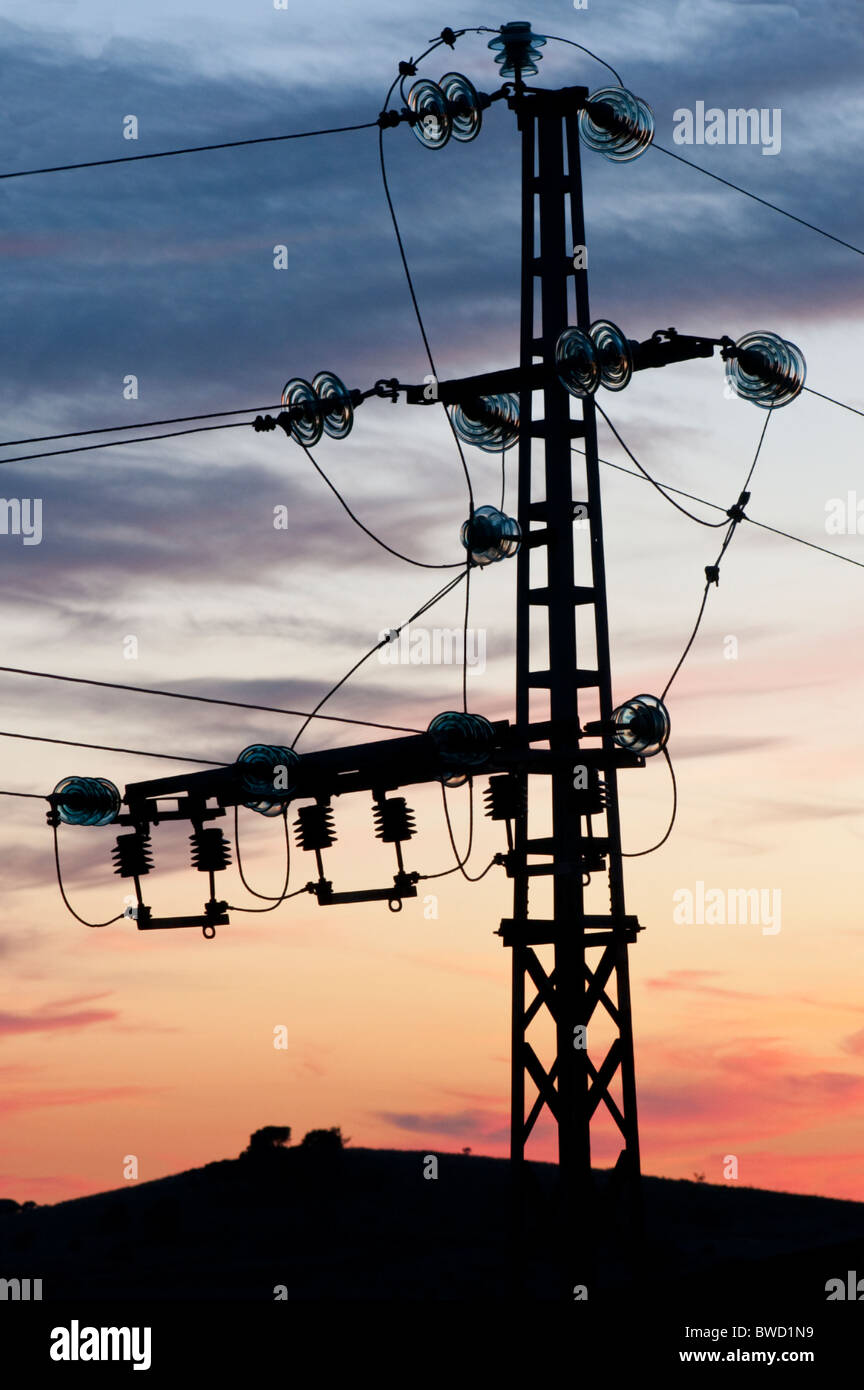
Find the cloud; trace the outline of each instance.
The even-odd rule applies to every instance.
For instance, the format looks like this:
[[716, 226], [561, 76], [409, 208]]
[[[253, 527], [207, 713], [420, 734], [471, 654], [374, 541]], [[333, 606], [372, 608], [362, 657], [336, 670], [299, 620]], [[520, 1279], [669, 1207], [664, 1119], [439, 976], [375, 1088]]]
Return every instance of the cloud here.
[[439, 1112], [414, 1113], [408, 1112], [375, 1112], [375, 1118], [402, 1130], [420, 1134], [437, 1134], [459, 1138], [474, 1138], [477, 1142], [488, 1141], [500, 1141], [509, 1137], [509, 1124], [502, 1115], [484, 1110], [470, 1109], [455, 1113]]
[[0, 1113], [12, 1114], [30, 1110], [71, 1107], [77, 1109], [84, 1106], [114, 1102], [121, 1103], [140, 1100], [159, 1093], [159, 1088], [137, 1086], [91, 1087], [82, 1087], [49, 1089], [0, 1096]]
[[36, 1011], [29, 1015], [4, 1011], [0, 1011], [0, 1037], [27, 1033], [61, 1031], [86, 1027], [111, 1021], [119, 1016], [115, 1010], [92, 1010], [79, 1010], [69, 1013], [53, 1013]]

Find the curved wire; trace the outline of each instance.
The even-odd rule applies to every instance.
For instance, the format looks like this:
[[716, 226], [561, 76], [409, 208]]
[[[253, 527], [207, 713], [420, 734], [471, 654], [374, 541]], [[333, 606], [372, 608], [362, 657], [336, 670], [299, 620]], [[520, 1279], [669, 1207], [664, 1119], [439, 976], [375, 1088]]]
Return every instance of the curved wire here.
[[60, 864], [58, 830], [57, 823], [52, 823], [55, 863], [58, 886], [64, 904], [71, 915], [79, 922], [89, 928], [103, 928], [123, 918], [125, 914], [120, 913], [104, 922], [90, 922], [80, 916], [72, 907], [68, 899], [64, 888]]
[[364, 525], [352, 510], [341, 494], [314, 458], [306, 445], [300, 441], [296, 441], [324, 482], [330, 489], [352, 521], [373, 541], [384, 550], [399, 559], [414, 566], [429, 569], [449, 569], [462, 567], [463, 561], [443, 563], [422, 562], [407, 556], [396, 550], [383, 541]]
[[673, 807], [669, 825], [662, 839], [650, 848], [639, 852], [626, 852], [622, 850], [622, 857], [641, 857], [652, 853], [661, 847], [669, 839], [676, 820], [678, 804], [677, 784], [671, 759], [668, 752], [668, 748], [664, 746], [662, 750], [668, 767], [672, 783], [673, 793]]
[[611, 72], [620, 86], [624, 86], [623, 80], [615, 69], [603, 59], [582, 45], [571, 40], [556, 36], [546, 34], [542, 35], [548, 40], [564, 43], [579, 49], [606, 68]]
[[715, 529], [726, 525], [726, 519], [716, 522], [711, 522], [697, 516], [678, 503], [665, 492], [663, 488], [642, 465], [626, 444], [603, 409], [595, 399], [594, 403], [597, 410], [608, 426], [619, 443], [645, 478], [671, 505], [690, 519], [708, 528]]
[[[243, 868], [240, 846], [239, 823], [239, 804], [234, 805], [234, 839], [238, 870], [241, 881], [248, 892], [257, 898], [268, 901], [275, 906], [286, 899], [290, 875], [291, 858], [290, 853], [290, 836], [287, 820], [287, 804], [283, 809], [281, 816], [284, 828], [286, 855], [286, 867], [283, 888], [280, 894], [276, 896], [258, 892], [251, 887], [246, 878]], [[269, 909], [255, 909], [261, 911], [273, 910]]]
[[[700, 627], [706, 606], [711, 583], [719, 583], [719, 567], [738, 525], [745, 518], [740, 510], [731, 519], [719, 553], [713, 567], [713, 576], [706, 571], [706, 581], [696, 622], [689, 639], [660, 697], [663, 702], [671, 686], [682, 666], [692, 646]], [[743, 488], [739, 496], [743, 499], [753, 475], [762, 447], [770, 418], [773, 412], [773, 406], [767, 412], [754, 456]]]
[[[379, 162], [383, 188], [412, 304], [431, 371], [437, 381], [438, 374], [419, 304], [389, 186], [384, 152], [383, 127], [379, 131]], [[474, 513], [474, 495], [470, 473], [461, 442], [450, 414], [442, 403], [445, 415], [456, 445], [468, 489], [469, 509], [472, 518]], [[392, 86], [386, 100], [389, 100]]]
[[[756, 527], [818, 551], [831, 557], [864, 569], [864, 561], [859, 561], [800, 537], [771, 526], [746, 515], [741, 519]], [[669, 491], [698, 502], [714, 510], [729, 514], [727, 508], [668, 484], [661, 485]], [[604, 458], [599, 458], [600, 463], [639, 481], [647, 481], [644, 475], [633, 471]], [[573, 451], [584, 456], [584, 450], [574, 448]]]

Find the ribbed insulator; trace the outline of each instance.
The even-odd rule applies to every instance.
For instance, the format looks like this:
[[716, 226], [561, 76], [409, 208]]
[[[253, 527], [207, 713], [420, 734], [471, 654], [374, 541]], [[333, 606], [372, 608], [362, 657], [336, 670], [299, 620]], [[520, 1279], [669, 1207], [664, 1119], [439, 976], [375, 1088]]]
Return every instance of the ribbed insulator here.
[[404, 841], [413, 837], [416, 831], [413, 811], [407, 807], [405, 799], [400, 797], [376, 800], [373, 810], [376, 837], [388, 843]]
[[218, 872], [227, 868], [231, 863], [230, 846], [221, 830], [217, 828], [197, 829], [190, 838], [192, 849], [192, 864], [199, 872]]
[[484, 793], [485, 814], [493, 820], [515, 820], [523, 817], [527, 806], [527, 787], [515, 777], [508, 773], [492, 776]]
[[587, 787], [573, 787], [574, 808], [582, 815], [591, 815], [600, 814], [605, 810], [607, 803], [607, 789], [596, 768], [588, 768]]
[[332, 808], [328, 805], [321, 805], [317, 803], [301, 807], [294, 825], [295, 833], [299, 847], [308, 851], [322, 850], [329, 847], [336, 841]]
[[140, 877], [148, 873], [153, 866], [152, 849], [149, 835], [136, 831], [118, 836], [111, 856], [115, 865], [114, 873], [123, 877]]

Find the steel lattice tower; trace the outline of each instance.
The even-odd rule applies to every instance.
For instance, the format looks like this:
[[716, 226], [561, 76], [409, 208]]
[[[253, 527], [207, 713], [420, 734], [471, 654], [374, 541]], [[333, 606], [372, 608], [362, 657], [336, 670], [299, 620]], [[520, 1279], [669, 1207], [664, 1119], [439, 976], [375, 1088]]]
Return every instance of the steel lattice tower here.
[[[551, 793], [551, 835], [533, 836], [529, 831], [535, 799], [534, 779], [526, 778], [528, 815], [517, 823], [513, 861], [513, 917], [502, 922], [500, 934], [512, 953], [512, 1072], [511, 1153], [518, 1217], [525, 1210], [526, 1144], [542, 1111], [549, 1110], [557, 1127], [561, 1198], [560, 1219], [568, 1274], [584, 1283], [591, 1264], [592, 1230], [599, 1209], [591, 1166], [592, 1121], [605, 1106], [622, 1136], [615, 1188], [637, 1202], [640, 1170], [628, 956], [639, 926], [625, 911], [614, 744], [608, 732], [600, 745], [544, 780]], [[612, 711], [607, 603], [594, 399], [579, 400], [581, 419], [571, 420], [571, 397], [551, 370], [542, 389], [542, 413], [535, 416], [533, 390], [523, 388], [520, 400], [518, 515], [524, 542], [517, 558], [516, 725], [521, 730], [539, 718], [552, 720], [549, 749], [572, 748], [579, 731], [579, 691], [595, 691], [597, 719], [609, 721]], [[553, 368], [556, 339], [570, 323], [587, 330], [590, 322], [587, 271], [574, 268], [573, 248], [585, 244], [577, 116], [588, 90], [523, 91], [514, 98], [522, 138], [522, 276], [520, 368], [525, 375], [539, 361]], [[601, 915], [586, 914], [584, 876], [591, 872], [608, 880], [608, 910]], [[543, 1014], [554, 1028], [554, 1060], [544, 1067], [528, 1033]], [[531, 916], [531, 880], [552, 876], [552, 918]], [[589, 667], [577, 647], [577, 610], [591, 616], [595, 650]], [[600, 1010], [612, 1024], [615, 1038], [600, 1056], [592, 1047], [592, 1023]], [[584, 440], [584, 493], [575, 496], [573, 438]], [[540, 638], [546, 638], [547, 658], [540, 667], [531, 664]], [[591, 811], [605, 817], [605, 834], [592, 835]], [[537, 947], [552, 948], [551, 970], [542, 964]], [[549, 703], [542, 715], [531, 705], [541, 694]], [[574, 529], [574, 506], [588, 525]], [[575, 318], [567, 311], [575, 296]]]

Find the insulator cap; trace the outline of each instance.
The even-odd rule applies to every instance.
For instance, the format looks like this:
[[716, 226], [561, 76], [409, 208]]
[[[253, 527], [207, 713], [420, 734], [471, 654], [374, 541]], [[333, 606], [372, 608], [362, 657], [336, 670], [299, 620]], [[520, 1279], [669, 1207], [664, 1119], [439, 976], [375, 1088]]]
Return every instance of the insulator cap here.
[[472, 141], [479, 133], [482, 123], [482, 111], [478, 94], [472, 83], [462, 74], [451, 72], [442, 77], [439, 85], [443, 93], [452, 124], [452, 135], [454, 139], [466, 143]]
[[773, 333], [759, 331], [746, 334], [736, 342], [736, 355], [728, 359], [726, 365], [726, 376], [738, 396], [764, 409], [780, 407], [787, 404], [801, 393], [806, 377], [806, 364], [801, 350], [793, 343]]
[[665, 706], [658, 698], [648, 694], [643, 694], [633, 698], [614, 710], [612, 715], [615, 726], [614, 741], [620, 747], [645, 756], [654, 756], [664, 748], [668, 740], [671, 725], [669, 715]]
[[546, 44], [546, 38], [533, 33], [529, 22], [517, 21], [506, 23], [500, 27], [499, 36], [488, 43], [489, 49], [498, 50], [494, 59], [499, 66], [501, 78], [515, 77], [517, 72], [522, 76], [537, 74], [537, 65], [542, 58], [539, 48]]
[[145, 876], [153, 866], [152, 850], [149, 834], [134, 831], [130, 833], [118, 836], [112, 854], [112, 859], [115, 865], [114, 873], [125, 878]]
[[60, 820], [70, 825], [103, 826], [115, 822], [120, 812], [121, 798], [119, 790], [112, 782], [102, 778], [89, 778], [72, 776], [64, 779], [57, 785], [49, 799]]
[[401, 797], [382, 798], [376, 801], [373, 810], [376, 837], [387, 843], [391, 843], [408, 840], [414, 836], [416, 829], [413, 811], [407, 807], [405, 799]]
[[292, 415], [290, 430], [295, 441], [307, 447], [312, 447], [320, 441], [324, 429], [318, 405], [318, 397], [311, 384], [303, 379], [295, 378], [287, 382], [282, 393], [282, 404]]
[[469, 770], [481, 767], [488, 761], [495, 743], [495, 732], [490, 722], [482, 716], [462, 712], [448, 711], [440, 714], [431, 721], [427, 731], [435, 743], [441, 764], [450, 772], [463, 774]]
[[516, 554], [521, 544], [521, 530], [518, 522], [491, 505], [485, 505], [475, 510], [473, 516], [464, 522], [460, 532], [462, 544], [477, 564], [483, 566], [502, 560]]
[[220, 828], [198, 828], [190, 835], [192, 866], [200, 872], [217, 872], [225, 870], [231, 863], [230, 846]]
[[415, 136], [427, 149], [442, 149], [450, 138], [453, 128], [453, 124], [448, 107], [447, 99], [441, 87], [430, 79], [420, 79], [409, 91], [407, 100], [409, 108], [418, 118], [411, 128]]
[[654, 115], [648, 104], [623, 87], [610, 87], [594, 92], [579, 114], [579, 135], [585, 145], [613, 162], [626, 162], [641, 155], [654, 138]]
[[521, 819], [525, 814], [527, 807], [527, 785], [509, 772], [490, 777], [488, 785], [484, 793], [484, 813], [493, 820], [512, 820]]
[[451, 417], [456, 432], [462, 440], [477, 447], [486, 452], [497, 452], [508, 449], [517, 442], [519, 434], [519, 406], [515, 396], [508, 394], [481, 397], [455, 405], [452, 410]]
[[294, 825], [295, 833], [299, 847], [308, 851], [322, 850], [331, 846], [337, 840], [333, 824], [333, 812], [331, 806], [314, 803], [299, 808], [297, 820]]
[[[236, 767], [241, 786], [251, 794], [251, 799], [243, 802], [244, 806], [266, 816], [275, 816], [283, 810], [294, 790], [293, 770], [300, 762], [300, 756], [290, 747], [257, 744], [248, 746], [241, 752], [236, 761]], [[280, 799], [272, 797], [275, 790], [285, 794]]]

